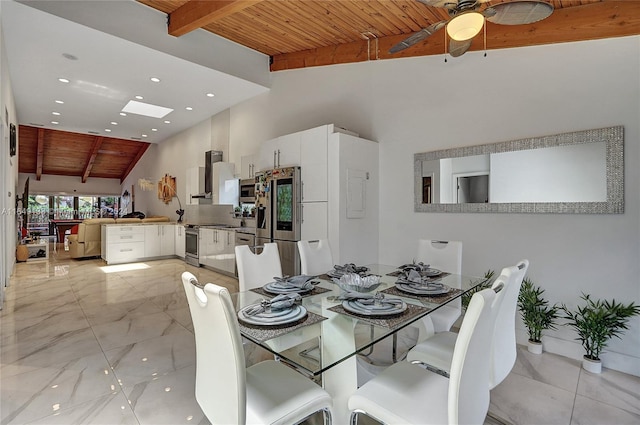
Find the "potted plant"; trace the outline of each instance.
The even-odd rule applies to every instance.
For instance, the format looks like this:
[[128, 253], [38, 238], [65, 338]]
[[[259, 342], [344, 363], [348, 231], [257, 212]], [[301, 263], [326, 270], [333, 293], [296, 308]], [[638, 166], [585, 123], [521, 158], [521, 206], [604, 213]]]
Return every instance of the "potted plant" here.
[[562, 309], [565, 314], [564, 318], [568, 320], [567, 325], [573, 328], [578, 334], [578, 338], [586, 352], [583, 358], [583, 368], [594, 373], [601, 373], [601, 365], [600, 354], [610, 338], [614, 337], [620, 338], [624, 330], [628, 329], [627, 322], [633, 316], [640, 314], [640, 306], [633, 303], [626, 305], [613, 301], [592, 300], [589, 294], [582, 293], [581, 299], [587, 303], [573, 311], [563, 304]]
[[542, 331], [548, 329], [555, 329], [555, 324], [556, 320], [559, 316], [559, 308], [555, 305], [549, 306], [547, 300], [542, 297], [544, 290], [533, 283], [530, 279], [525, 277], [518, 295], [518, 306], [524, 323], [528, 331], [528, 351], [535, 354], [542, 354], [542, 340], [541, 342]]
[[238, 206], [234, 208], [234, 217], [236, 217], [237, 218], [242, 216], [242, 208]]

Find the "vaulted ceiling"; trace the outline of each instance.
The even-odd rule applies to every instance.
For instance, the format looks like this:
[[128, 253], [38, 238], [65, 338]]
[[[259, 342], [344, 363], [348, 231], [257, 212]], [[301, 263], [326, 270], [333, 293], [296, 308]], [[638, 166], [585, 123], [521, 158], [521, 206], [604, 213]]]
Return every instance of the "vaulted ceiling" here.
[[89, 177], [98, 178], [109, 178], [118, 179], [122, 182], [151, 144], [145, 142], [105, 137], [100, 135], [82, 134], [21, 125], [19, 129], [19, 172], [34, 174], [39, 181], [43, 174], [69, 176], [80, 176], [84, 184]]
[[[196, 29], [201, 28], [270, 56], [272, 71], [324, 65], [413, 56], [441, 54], [445, 53], [445, 39], [443, 29], [410, 48], [395, 54], [388, 53], [390, 48], [410, 35], [432, 24], [449, 18], [445, 8], [431, 6], [468, 0], [350, 0], [211, 0], [207, 1], [187, 0], [137, 0], [142, 3], [168, 14], [168, 33], [178, 37]], [[548, 19], [525, 25], [500, 25], [486, 22], [486, 49], [496, 49], [616, 37], [640, 34], [640, 1], [582, 0], [547, 0], [556, 9]], [[483, 36], [475, 37], [470, 50], [484, 50]], [[481, 0], [482, 8], [516, 0]]]

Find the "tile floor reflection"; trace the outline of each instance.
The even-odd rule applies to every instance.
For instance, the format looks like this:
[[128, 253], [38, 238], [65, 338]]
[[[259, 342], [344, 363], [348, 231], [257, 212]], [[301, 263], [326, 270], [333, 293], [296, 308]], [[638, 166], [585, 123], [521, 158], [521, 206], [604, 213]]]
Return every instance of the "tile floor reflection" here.
[[[194, 399], [195, 349], [192, 325], [180, 277], [186, 269], [202, 281], [211, 281], [236, 292], [237, 280], [205, 269], [189, 266], [179, 259], [163, 260], [131, 265], [105, 267], [101, 259], [71, 260], [63, 249], [51, 253], [49, 262], [19, 263], [6, 291], [6, 299], [0, 314], [0, 424], [209, 424]], [[520, 349], [517, 363], [509, 377], [492, 392], [490, 413], [507, 424], [640, 424], [640, 378], [605, 369], [601, 376], [582, 371], [578, 361], [546, 353], [538, 357]], [[498, 423], [489, 417], [485, 424]]]

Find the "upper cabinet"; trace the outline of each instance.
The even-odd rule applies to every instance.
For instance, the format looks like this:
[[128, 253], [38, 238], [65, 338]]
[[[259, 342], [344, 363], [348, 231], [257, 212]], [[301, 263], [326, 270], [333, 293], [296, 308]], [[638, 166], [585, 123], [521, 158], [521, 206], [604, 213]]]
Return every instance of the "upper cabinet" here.
[[273, 139], [263, 142], [261, 146], [259, 158], [259, 169], [263, 170], [300, 165], [300, 141], [302, 132], [298, 132]]
[[256, 172], [259, 171], [258, 164], [259, 155], [247, 155], [241, 157], [241, 179], [251, 179], [255, 178]]
[[327, 143], [329, 126], [322, 126], [302, 132], [300, 140], [300, 158], [302, 189], [302, 202], [327, 201], [327, 169], [328, 159], [327, 157], [328, 147]]

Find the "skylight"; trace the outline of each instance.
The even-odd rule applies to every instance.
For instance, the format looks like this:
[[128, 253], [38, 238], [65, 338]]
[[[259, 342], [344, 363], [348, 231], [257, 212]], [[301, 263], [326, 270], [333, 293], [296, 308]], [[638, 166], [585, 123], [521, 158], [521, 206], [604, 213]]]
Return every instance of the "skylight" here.
[[125, 106], [122, 110], [122, 112], [130, 113], [156, 118], [163, 118], [168, 114], [173, 111], [173, 109], [132, 100], [130, 100]]

